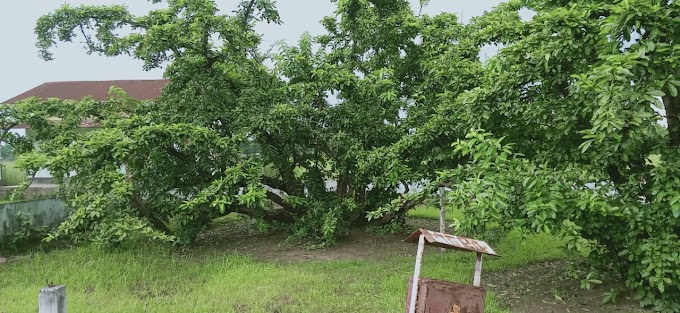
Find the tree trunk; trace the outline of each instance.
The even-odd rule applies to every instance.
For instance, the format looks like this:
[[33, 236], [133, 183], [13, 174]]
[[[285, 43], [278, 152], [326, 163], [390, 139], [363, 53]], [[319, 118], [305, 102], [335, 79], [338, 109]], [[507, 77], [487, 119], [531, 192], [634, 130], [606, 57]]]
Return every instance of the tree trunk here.
[[374, 224], [380, 225], [384, 225], [389, 223], [396, 217], [404, 214], [410, 210], [423, 203], [427, 198], [431, 194], [425, 192], [417, 199], [403, 202], [401, 206], [398, 211], [386, 214], [382, 217], [376, 220], [375, 220]]
[[131, 204], [139, 211], [142, 216], [146, 217], [155, 229], [163, 232], [168, 235], [172, 235], [174, 233], [170, 229], [165, 223], [165, 222], [160, 219], [147, 209], [146, 205], [143, 199], [138, 195], [134, 194], [131, 200]]
[[302, 215], [305, 211], [305, 210], [298, 208], [295, 207], [285, 202], [283, 198], [277, 194], [271, 191], [267, 191], [267, 197], [268, 199], [276, 204], [281, 207], [281, 209], [293, 214]]
[[680, 147], [680, 96], [672, 97], [667, 95], [667, 96], [662, 97], [666, 113], [666, 117], [668, 125], [668, 129], [670, 141], [670, 146], [675, 147]]

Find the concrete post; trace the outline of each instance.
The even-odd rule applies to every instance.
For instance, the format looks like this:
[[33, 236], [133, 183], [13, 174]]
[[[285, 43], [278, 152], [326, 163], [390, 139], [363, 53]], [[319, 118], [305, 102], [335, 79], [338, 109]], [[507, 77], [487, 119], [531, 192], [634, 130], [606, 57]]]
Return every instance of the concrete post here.
[[[440, 187], [439, 192], [440, 217], [440, 232], [445, 234], [446, 232], [446, 219], [445, 215], [446, 211], [446, 201], [445, 196], [446, 198], [445, 189], [442, 187]], [[446, 252], [447, 249], [444, 248], [440, 248], [440, 252], [442, 253]]]
[[66, 286], [56, 286], [54, 287], [45, 287], [40, 290], [39, 301], [39, 313], [66, 313]]

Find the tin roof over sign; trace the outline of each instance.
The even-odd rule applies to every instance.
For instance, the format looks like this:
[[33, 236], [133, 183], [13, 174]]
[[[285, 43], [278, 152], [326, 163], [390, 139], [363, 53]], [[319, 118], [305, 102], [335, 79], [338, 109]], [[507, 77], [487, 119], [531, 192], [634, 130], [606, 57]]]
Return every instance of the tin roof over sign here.
[[403, 240], [406, 242], [417, 243], [421, 234], [424, 235], [425, 243], [432, 246], [463, 251], [483, 253], [488, 255], [499, 256], [486, 242], [478, 240], [435, 232], [423, 229], [419, 229]]

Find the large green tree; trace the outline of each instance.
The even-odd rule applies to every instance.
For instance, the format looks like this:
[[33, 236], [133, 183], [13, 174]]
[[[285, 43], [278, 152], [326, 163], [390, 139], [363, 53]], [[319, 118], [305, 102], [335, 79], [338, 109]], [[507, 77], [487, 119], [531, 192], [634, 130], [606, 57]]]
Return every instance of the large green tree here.
[[[404, 156], [390, 149], [435, 114], [440, 88], [451, 97], [477, 85], [476, 73], [483, 69], [478, 59], [479, 47], [463, 38], [464, 28], [451, 13], [433, 17], [416, 15], [407, 1], [337, 1], [336, 15], [322, 19], [327, 33], [315, 38], [305, 34], [295, 46], [281, 46], [281, 52], [272, 57], [259, 51], [260, 36], [252, 29], [257, 22], [281, 22], [271, 0], [242, 1], [234, 14], [224, 15], [212, 0], [167, 1], [165, 6], [142, 16], [134, 16], [123, 6], [65, 6], [38, 20], [36, 30], [41, 56], [49, 61], [55, 43], [83, 39], [88, 52], [107, 56], [130, 55], [143, 61], [146, 69], [164, 66], [169, 83], [160, 99], [143, 103], [115, 93], [110, 101], [53, 102], [49, 113], [38, 114], [46, 120], [57, 117], [66, 122], [47, 124], [35, 139], [40, 141], [40, 165], [50, 169], [62, 181], [64, 196], [75, 210], [55, 235], [82, 235], [100, 242], [117, 242], [137, 233], [189, 243], [201, 228], [216, 217], [235, 212], [291, 229], [294, 234], [327, 243], [346, 233], [350, 227], [367, 223], [366, 214], [397, 199], [399, 210], [372, 221], [377, 224], [391, 223], [422, 201], [421, 197], [399, 201], [397, 190], [435, 176], [435, 171], [420, 160], [423, 149], [412, 151], [405, 166], [398, 161]], [[90, 132], [77, 131], [79, 121], [95, 118], [102, 127]], [[444, 62], [459, 62], [456, 70], [440, 77]], [[263, 65], [273, 59], [273, 69]]]
[[[484, 66], [477, 87], [460, 94], [441, 98], [440, 117], [430, 119], [412, 136], [404, 138], [394, 146], [398, 151], [408, 151], [413, 147], [442, 147], [442, 141], [458, 138], [468, 129], [483, 129], [504, 140], [500, 143], [488, 133], [475, 131], [443, 152], [442, 157], [462, 161], [459, 167], [441, 171], [436, 183], [453, 187], [451, 203], [465, 211], [464, 229], [483, 233], [491, 228], [508, 230], [517, 227], [538, 231], [563, 233], [568, 241], [567, 247], [585, 257], [593, 268], [625, 279], [627, 285], [636, 291], [642, 304], [666, 312], [680, 312], [680, 257], [680, 205], [678, 171], [679, 149], [678, 108], [680, 104], [677, 55], [680, 6], [672, 1], [637, 0], [633, 1], [510, 1], [471, 22], [469, 39], [477, 45], [496, 44], [505, 47]], [[526, 8], [536, 15], [524, 20], [516, 13]], [[395, 211], [395, 207], [385, 207], [374, 215], [379, 216]]]

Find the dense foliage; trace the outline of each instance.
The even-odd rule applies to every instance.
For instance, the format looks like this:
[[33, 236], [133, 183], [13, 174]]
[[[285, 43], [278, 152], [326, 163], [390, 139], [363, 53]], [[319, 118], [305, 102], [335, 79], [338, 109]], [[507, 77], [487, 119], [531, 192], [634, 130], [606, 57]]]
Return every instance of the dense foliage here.
[[[464, 211], [463, 231], [480, 235], [517, 228], [538, 232], [563, 233], [569, 249], [580, 254], [594, 270], [623, 277], [629, 287], [637, 291], [642, 304], [666, 312], [680, 312], [680, 172], [680, 102], [677, 58], [680, 5], [670, 1], [648, 0], [606, 1], [512, 0], [462, 26], [454, 14], [420, 15], [403, 0], [338, 0], [336, 16], [322, 19], [327, 33], [316, 38], [304, 35], [297, 46], [285, 46], [273, 57], [260, 53], [253, 25], [258, 22], [281, 22], [271, 0], [242, 1], [234, 15], [222, 15], [212, 0], [174, 0], [144, 16], [132, 16], [123, 6], [66, 6], [39, 20], [36, 29], [41, 56], [48, 60], [55, 41], [70, 41], [78, 34], [84, 36], [88, 52], [111, 56], [127, 54], [144, 61], [145, 68], [165, 67], [170, 82], [161, 98], [151, 102], [138, 102], [118, 92], [108, 101], [25, 101], [12, 109], [33, 114], [6, 116], [7, 125], [20, 121], [32, 125], [40, 150], [18, 157], [28, 170], [46, 166], [62, 181], [63, 194], [75, 210], [53, 236], [67, 235], [103, 243], [118, 242], [136, 234], [187, 243], [214, 218], [236, 211], [291, 230], [293, 234], [329, 243], [346, 233], [350, 227], [370, 221], [377, 224], [393, 223], [443, 185], [452, 188], [449, 204]], [[479, 59], [480, 49], [486, 45], [503, 45], [498, 55], [483, 63]], [[79, 130], [82, 121], [95, 119], [102, 126], [93, 131]], [[129, 35], [119, 35], [119, 29], [132, 29]], [[273, 59], [273, 70], [263, 65]], [[410, 190], [418, 182], [425, 187]]]
[[[188, 243], [214, 218], [234, 212], [258, 218], [270, 225], [288, 228], [295, 235], [327, 245], [356, 225], [367, 224], [366, 215], [398, 198], [398, 188], [406, 188], [436, 174], [430, 167], [422, 166], [416, 153], [409, 160], [416, 170], [400, 165], [401, 153], [393, 154], [391, 146], [408, 136], [434, 113], [438, 80], [428, 78], [427, 67], [440, 66], [445, 57], [458, 59], [471, 66], [462, 69], [449, 91], [456, 94], [475, 85], [475, 73], [482, 70], [478, 47], [470, 43], [460, 44], [463, 27], [452, 13], [432, 17], [415, 15], [407, 1], [358, 2], [338, 1], [336, 16], [322, 19], [327, 34], [316, 38], [304, 34], [297, 46], [281, 46], [281, 52], [271, 57], [258, 51], [259, 37], [252, 28], [258, 22], [280, 23], [279, 18], [270, 0], [243, 1], [233, 15], [222, 15], [213, 1], [167, 1], [167, 6], [136, 17], [121, 6], [65, 6], [37, 21], [38, 47], [44, 59], [51, 59], [50, 49], [58, 41], [70, 41], [81, 35], [88, 52], [112, 56], [127, 54], [144, 61], [145, 69], [166, 66], [165, 76], [170, 80], [161, 98], [151, 102], [137, 102], [117, 92], [108, 102], [52, 100], [40, 108], [41, 125], [32, 126], [39, 151], [19, 158], [33, 167], [47, 167], [62, 183], [63, 195], [76, 210], [53, 236], [67, 235], [103, 243], [119, 242], [135, 234]], [[399, 219], [422, 198], [400, 202], [400, 211], [372, 221], [382, 225]], [[84, 122], [96, 122], [99, 128], [82, 131], [78, 126]], [[16, 107], [41, 102], [34, 98]], [[275, 63], [271, 70], [263, 64], [270, 60]], [[119, 35], [121, 29], [130, 30], [126, 35]]]
[[[437, 184], [452, 186], [450, 202], [467, 212], [463, 227], [473, 233], [516, 228], [564, 233], [569, 249], [582, 255], [596, 271], [625, 278], [627, 286], [635, 290], [642, 304], [664, 312], [680, 312], [680, 207], [678, 169], [680, 135], [677, 112], [680, 104], [676, 39], [680, 6], [672, 1], [510, 1], [472, 22], [479, 27], [469, 37], [488, 44], [502, 44], [506, 47], [486, 65], [478, 87], [455, 97], [441, 97], [440, 117], [431, 119], [413, 136], [402, 140], [405, 147], [430, 146], [430, 142], [447, 138], [459, 138], [466, 130], [483, 128], [513, 147], [507, 146], [487, 133], [474, 131], [464, 140], [455, 142], [447, 154], [452, 158], [467, 159], [456, 168], [441, 171]], [[525, 22], [515, 14], [522, 8], [528, 8], [536, 14]], [[452, 128], [454, 134], [435, 132]]]

